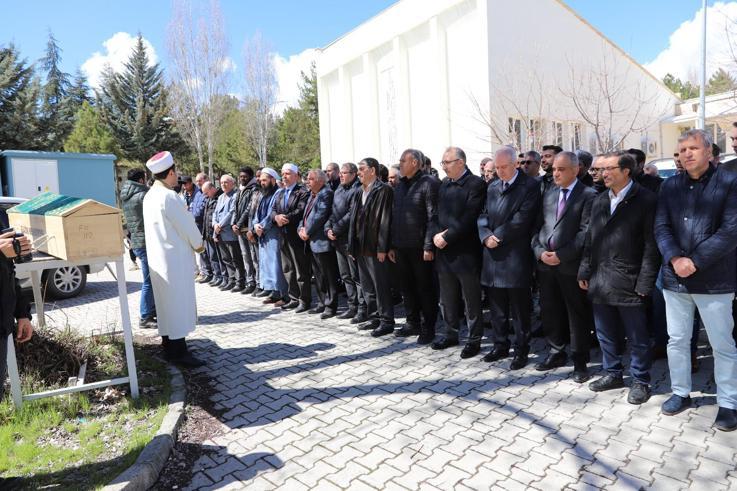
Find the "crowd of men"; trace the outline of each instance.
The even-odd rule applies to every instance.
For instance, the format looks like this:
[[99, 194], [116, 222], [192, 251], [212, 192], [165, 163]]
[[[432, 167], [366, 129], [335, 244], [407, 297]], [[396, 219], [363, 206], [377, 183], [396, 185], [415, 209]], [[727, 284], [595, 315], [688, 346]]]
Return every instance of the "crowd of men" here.
[[[629, 351], [631, 383], [627, 401], [640, 405], [649, 399], [652, 360], [667, 355], [673, 393], [662, 406], [663, 414], [674, 415], [690, 406], [691, 372], [698, 369], [695, 347], [700, 325], [705, 328], [714, 353], [714, 376], [718, 387], [716, 427], [726, 431], [737, 429], [737, 351], [734, 338], [733, 304], [737, 279], [737, 162], [720, 165], [709, 133], [693, 129], [679, 137], [676, 158], [680, 173], [664, 181], [645, 166], [645, 154], [636, 148], [593, 156], [586, 151], [568, 152], [553, 144], [521, 154], [505, 145], [480, 163], [480, 177], [471, 172], [463, 149], [450, 146], [439, 162], [446, 176], [440, 181], [429, 160], [420, 150], [406, 149], [395, 166], [385, 167], [374, 158], [311, 170], [303, 177], [295, 164], [284, 164], [280, 173], [271, 168], [241, 168], [237, 181], [230, 175], [220, 176], [219, 188], [202, 174], [182, 180], [182, 195], [201, 233], [205, 248], [198, 256], [199, 282], [229, 292], [260, 297], [265, 306], [326, 319], [337, 317], [375, 335], [417, 336], [417, 343], [440, 351], [460, 344], [459, 331], [464, 320], [469, 332], [459, 357], [466, 359], [479, 355], [485, 328], [489, 328], [492, 349], [482, 358], [487, 363], [511, 358], [511, 371], [527, 366], [535, 307], [539, 304], [541, 327], [550, 349], [535, 369], [552, 370], [573, 361], [572, 379], [581, 384], [589, 380], [590, 350], [597, 344], [602, 352], [603, 375], [588, 384], [593, 392], [624, 387], [623, 355]], [[406, 314], [405, 325], [395, 328], [396, 294], [400, 292]], [[142, 327], [148, 327], [153, 308], [142, 297]], [[338, 311], [338, 296], [345, 291], [346, 309]]]

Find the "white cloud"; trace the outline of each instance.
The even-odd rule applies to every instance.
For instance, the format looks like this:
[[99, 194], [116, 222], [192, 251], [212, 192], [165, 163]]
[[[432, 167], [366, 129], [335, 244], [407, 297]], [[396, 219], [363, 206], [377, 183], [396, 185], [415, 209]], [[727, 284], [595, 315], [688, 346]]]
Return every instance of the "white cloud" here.
[[274, 54], [273, 60], [278, 86], [277, 106], [275, 110], [279, 115], [288, 107], [292, 107], [296, 106], [299, 99], [299, 87], [302, 81], [301, 72], [309, 74], [311, 65], [317, 58], [319, 51], [316, 49], [306, 49], [300, 53], [285, 58], [278, 54]]
[[[81, 65], [82, 70], [87, 76], [89, 83], [92, 88], [99, 88], [101, 81], [101, 75], [108, 64], [116, 73], [120, 73], [124, 69], [124, 65], [128, 60], [133, 49], [136, 43], [136, 36], [130, 34], [126, 32], [118, 32], [108, 39], [103, 44], [104, 52], [97, 51]], [[155, 64], [158, 60], [156, 53], [151, 43], [143, 37], [143, 42], [149, 58], [150, 64]]]
[[[701, 53], [701, 42], [703, 18], [703, 9], [698, 9], [693, 18], [683, 23], [670, 35], [668, 47], [664, 50], [652, 61], [643, 65], [659, 79], [669, 73], [683, 80], [698, 82]], [[707, 78], [720, 67], [724, 68], [734, 73], [737, 67], [729, 46], [731, 38], [737, 40], [737, 2], [718, 2], [707, 8]]]

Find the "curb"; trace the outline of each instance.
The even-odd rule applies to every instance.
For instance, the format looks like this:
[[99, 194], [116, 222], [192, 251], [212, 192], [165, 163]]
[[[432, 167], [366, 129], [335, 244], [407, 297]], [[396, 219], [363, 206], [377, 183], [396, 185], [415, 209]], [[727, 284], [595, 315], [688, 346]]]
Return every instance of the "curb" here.
[[168, 369], [171, 376], [171, 385], [172, 391], [167, 413], [164, 417], [160, 428], [154, 437], [144, 448], [133, 465], [124, 471], [103, 488], [104, 491], [141, 491], [149, 489], [157, 480], [168, 459], [171, 450], [176, 442], [178, 429], [184, 414], [184, 406], [186, 391], [183, 376], [177, 368], [169, 365]]

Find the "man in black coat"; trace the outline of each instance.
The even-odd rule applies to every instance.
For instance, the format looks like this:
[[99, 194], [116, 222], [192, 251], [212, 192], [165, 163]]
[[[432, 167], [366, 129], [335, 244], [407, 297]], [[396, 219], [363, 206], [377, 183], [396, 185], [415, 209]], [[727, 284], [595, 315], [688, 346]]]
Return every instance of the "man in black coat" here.
[[337, 258], [339, 274], [345, 288], [347, 299], [347, 310], [336, 317], [339, 319], [351, 319], [352, 324], [359, 324], [368, 321], [366, 305], [361, 287], [357, 261], [349, 254], [348, 242], [351, 212], [351, 204], [357, 191], [361, 187], [360, 182], [357, 178], [357, 166], [352, 163], [345, 163], [341, 166], [340, 175], [340, 185], [335, 189], [331, 214], [325, 225], [325, 231], [329, 240], [333, 242]]
[[218, 287], [228, 284], [228, 277], [227, 272], [222, 262], [219, 250], [216, 243], [213, 238], [214, 234], [213, 221], [213, 217], [218, 199], [223, 192], [221, 189], [215, 187], [215, 185], [208, 181], [203, 184], [202, 191], [207, 197], [204, 206], [202, 231], [203, 235], [203, 239], [212, 271], [212, 279], [208, 282], [211, 286]]
[[395, 273], [398, 277], [401, 287], [407, 322], [406, 326], [396, 331], [395, 335], [404, 337], [418, 335], [426, 339], [434, 338], [438, 309], [438, 296], [434, 286], [433, 264], [435, 253], [432, 224], [435, 218], [439, 183], [435, 178], [423, 172], [424, 156], [419, 150], [407, 149], [402, 153], [399, 164], [401, 177], [397, 181], [394, 191], [391, 231], [392, 249], [389, 253], [390, 260], [396, 263]]
[[509, 356], [510, 343], [506, 328], [507, 319], [511, 319], [514, 332], [514, 358], [509, 368], [515, 370], [524, 367], [528, 361], [531, 320], [533, 257], [529, 249], [540, 204], [540, 182], [516, 168], [517, 155], [513, 148], [505, 146], [496, 151], [495, 161], [498, 179], [490, 184], [487, 191], [484, 209], [477, 221], [479, 238], [484, 247], [481, 283], [486, 289], [486, 295], [489, 300], [493, 334], [493, 349], [483, 359], [488, 362], [500, 360]]
[[311, 298], [311, 278], [312, 274], [310, 252], [298, 234], [298, 227], [301, 222], [309, 192], [298, 182], [299, 170], [295, 164], [287, 163], [282, 166], [282, 178], [284, 187], [277, 191], [271, 216], [274, 223], [282, 230], [283, 238], [280, 246], [283, 272], [288, 285], [290, 301], [280, 306], [283, 310], [294, 309], [297, 314], [310, 310]]
[[231, 228], [237, 236], [243, 260], [245, 273], [245, 287], [242, 294], [250, 294], [256, 289], [258, 256], [253, 253], [254, 249], [246, 237], [246, 233], [248, 229], [251, 200], [254, 192], [259, 188], [259, 184], [255, 178], [253, 169], [249, 167], [242, 167], [239, 172], [239, 188], [234, 199], [234, 211]]
[[[466, 163], [466, 156], [463, 150], [457, 147], [450, 147], [444, 152], [441, 164], [446, 174], [438, 191], [438, 206], [433, 228], [433, 242], [436, 248], [435, 263], [438, 279], [443, 320], [445, 324], [445, 334], [432, 345], [433, 349], [439, 350], [458, 345], [461, 307], [461, 300], [465, 305], [465, 314], [470, 333], [469, 342], [472, 347], [481, 339], [483, 332], [480, 283], [481, 249], [477, 236], [476, 219], [483, 206], [486, 185], [483, 179], [472, 174]], [[427, 336], [418, 340], [421, 345], [432, 340]], [[469, 357], [477, 354], [470, 349], [465, 357]]]
[[636, 167], [632, 176], [633, 180], [645, 188], [657, 194], [664, 179], [656, 175], [654, 176], [644, 172], [644, 167], [646, 159], [646, 155], [641, 149], [632, 148], [627, 150], [634, 158], [636, 162]]
[[636, 165], [634, 158], [626, 152], [613, 152], [604, 155], [599, 162], [608, 191], [600, 194], [594, 200], [578, 277], [581, 288], [587, 291], [592, 302], [596, 331], [602, 352], [602, 363], [606, 375], [588, 384], [592, 391], [602, 391], [624, 387], [622, 357], [622, 348], [626, 337], [631, 356], [630, 372], [634, 380], [628, 395], [628, 403], [641, 405], [650, 398], [650, 384], [651, 350], [645, 303], [645, 297], [652, 294], [659, 268], [659, 255], [653, 233], [654, 218], [657, 198], [655, 194], [636, 183], [630, 177]]
[[6, 376], [8, 337], [17, 332], [16, 341], [22, 343], [32, 338], [33, 330], [31, 319], [30, 306], [28, 300], [23, 294], [15, 275], [13, 260], [18, 255], [26, 255], [31, 253], [31, 244], [26, 236], [15, 238], [15, 232], [9, 232], [0, 236], [0, 399], [2, 401]]
[[737, 284], [737, 175], [710, 162], [711, 136], [703, 130], [689, 130], [679, 138], [679, 152], [685, 172], [666, 180], [661, 188], [655, 225], [655, 236], [663, 258], [662, 279], [669, 339], [667, 349], [673, 395], [662, 406], [663, 413], [669, 415], [675, 414], [690, 406], [691, 378], [691, 364], [690, 347], [695, 309], [697, 308], [706, 330], [714, 355], [714, 377], [717, 384], [717, 401], [719, 408], [714, 425], [718, 430], [729, 431], [737, 429], [737, 351], [733, 337], [732, 303]]
[[351, 208], [351, 216], [349, 232], [349, 249], [352, 256], [357, 260], [360, 278], [370, 322], [358, 326], [361, 330], [372, 329], [372, 336], [377, 337], [392, 333], [395, 325], [394, 310], [388, 266], [387, 255], [390, 249], [390, 230], [393, 195], [393, 189], [379, 179], [380, 165], [376, 159], [368, 157], [362, 160], [358, 167], [358, 175], [362, 186], [355, 192]]
[[550, 347], [550, 353], [547, 358], [536, 366], [536, 370], [543, 371], [563, 366], [567, 359], [565, 347], [570, 339], [574, 371], [574, 380], [580, 384], [588, 379], [587, 362], [589, 361], [590, 335], [593, 325], [592, 311], [584, 291], [579, 288], [577, 275], [590, 215], [592, 202], [597, 193], [593, 189], [584, 185], [578, 178], [580, 166], [576, 154], [565, 151], [556, 155], [553, 166], [554, 184], [545, 194], [532, 243], [532, 247], [537, 263], [537, 276], [540, 287], [540, 300], [542, 324]]
[[545, 145], [542, 147], [541, 160], [541, 167], [545, 174], [540, 179], [540, 190], [543, 195], [549, 186], [553, 186], [553, 181], [552, 168], [555, 156], [563, 150], [559, 145]]

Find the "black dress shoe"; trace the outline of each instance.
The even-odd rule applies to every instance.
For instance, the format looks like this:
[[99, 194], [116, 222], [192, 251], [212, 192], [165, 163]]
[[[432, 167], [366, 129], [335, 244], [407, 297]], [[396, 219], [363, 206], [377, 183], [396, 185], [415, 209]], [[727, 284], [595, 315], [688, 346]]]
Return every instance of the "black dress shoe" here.
[[181, 356], [171, 359], [171, 363], [187, 368], [195, 368], [200, 367], [206, 365], [206, 363], [192, 355], [192, 354], [188, 352]]
[[480, 343], [475, 342], [473, 343], [467, 343], [463, 349], [460, 355], [460, 359], [467, 359], [476, 356], [480, 351]]
[[534, 368], [538, 371], [545, 371], [564, 366], [567, 360], [567, 354], [563, 351], [555, 353], [550, 353], [543, 362], [537, 364]]
[[257, 288], [255, 284], [249, 284], [251, 285], [247, 285], [241, 293], [245, 295], [248, 295], [253, 293], [256, 289]]
[[583, 368], [584, 369], [574, 369], [571, 376], [573, 381], [577, 383], [581, 384], [589, 380], [591, 376], [587, 369]]
[[316, 306], [316, 307], [309, 310], [308, 313], [311, 314], [320, 314], [324, 312], [325, 311], [325, 307], [323, 306]]
[[257, 286], [256, 288], [251, 295], [251, 296], [255, 297], [259, 297], [263, 292], [264, 290], [261, 288]]
[[515, 349], [514, 357], [510, 365], [510, 370], [518, 370], [526, 366], [528, 362], [528, 357], [529, 349]]
[[597, 392], [605, 391], [614, 389], [623, 388], [624, 384], [622, 376], [620, 374], [619, 376], [610, 374], [606, 374], [590, 383], [589, 386], [590, 390]]
[[679, 413], [691, 406], [691, 397], [684, 397], [674, 394], [673, 394], [661, 405], [661, 412], [666, 415], [671, 416]]
[[398, 337], [404, 337], [415, 336], [420, 334], [420, 328], [409, 324], [406, 324], [401, 328], [395, 331], [394, 330], [394, 335]]
[[240, 293], [244, 291], [246, 286], [238, 285], [231, 290], [234, 293]]
[[309, 308], [307, 305], [303, 304], [299, 304], [299, 306], [295, 309], [295, 313], [301, 313], [306, 312], [310, 309]]
[[343, 320], [347, 319], [351, 319], [355, 317], [357, 312], [356, 311], [356, 310], [349, 309], [339, 315], [337, 315], [337, 318]]
[[454, 339], [443, 337], [437, 341], [432, 344], [432, 349], [437, 350], [443, 350], [451, 347], [460, 345], [458, 339]]
[[255, 295], [259, 298], [261, 298], [266, 297], [271, 295], [271, 290], [263, 290], [257, 295]]
[[358, 314], [351, 319], [350, 323], [353, 324], [360, 324], [365, 322], [369, 320], [369, 318], [366, 313], [360, 312]]
[[155, 329], [158, 327], [156, 322], [153, 317], [146, 317], [148, 318], [144, 318], [140, 319], [139, 324], [139, 328], [146, 329]]
[[496, 346], [488, 354], [483, 357], [483, 362], [494, 362], [509, 357], [509, 348]]
[[327, 309], [320, 315], [320, 319], [325, 320], [336, 316], [336, 314], [335, 310]]
[[381, 325], [373, 330], [372, 329], [371, 336], [374, 337], [380, 337], [389, 334], [393, 333], [395, 328], [394, 325], [384, 324], [385, 325]]
[[628, 398], [627, 399], [628, 403], [635, 405], [639, 405], [644, 403], [648, 401], [651, 395], [651, 390], [649, 385], [641, 382], [633, 382], [633, 383], [628, 394]]
[[721, 407], [719, 407], [716, 418], [714, 423], [714, 427], [721, 431], [729, 432], [737, 429], [737, 410]]
[[225, 291], [229, 291], [234, 289], [235, 287], [236, 289], [236, 284], [234, 283], [228, 283], [220, 287], [220, 290]]
[[212, 280], [212, 276], [203, 276], [196, 280], [196, 282], [201, 284], [208, 283]]
[[372, 330], [377, 329], [380, 325], [380, 321], [377, 319], [371, 319], [366, 322], [358, 326], [358, 330], [362, 330], [363, 331], [368, 330]]
[[417, 344], [422, 345], [426, 345], [432, 343], [435, 337], [435, 333], [434, 332], [430, 332], [424, 331], [418, 336], [417, 340]]
[[281, 308], [284, 310], [289, 310], [297, 308], [299, 306], [299, 302], [297, 301], [287, 301]]
[[213, 278], [213, 280], [208, 283], [210, 286], [214, 287], [218, 287], [222, 284], [222, 280], [218, 278]]

